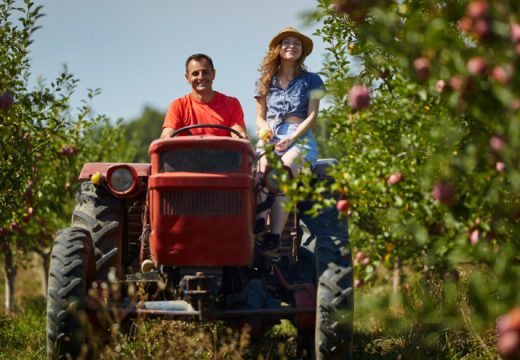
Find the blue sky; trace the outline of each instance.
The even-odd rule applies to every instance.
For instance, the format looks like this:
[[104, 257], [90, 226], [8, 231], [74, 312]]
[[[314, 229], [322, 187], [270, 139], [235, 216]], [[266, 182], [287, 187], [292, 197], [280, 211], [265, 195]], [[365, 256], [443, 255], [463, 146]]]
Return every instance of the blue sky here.
[[324, 46], [320, 39], [312, 34], [315, 28], [304, 27], [300, 16], [302, 12], [314, 9], [316, 0], [201, 0], [197, 1], [159, 0], [35, 0], [36, 5], [43, 5], [43, 13], [47, 15], [40, 20], [41, 29], [34, 34], [34, 42], [30, 47], [32, 63], [31, 80], [41, 75], [49, 82], [55, 78], [65, 64], [81, 82], [73, 102], [74, 107], [80, 106], [79, 99], [86, 98], [86, 88], [101, 88], [102, 93], [93, 102], [94, 110], [115, 119], [122, 118], [128, 120], [138, 117], [146, 104], [163, 112], [172, 100], [191, 91], [184, 77], [184, 61], [190, 54], [199, 52], [206, 53], [213, 58], [217, 72], [214, 88], [218, 91], [237, 97], [242, 104], [250, 133], [255, 130], [253, 88], [258, 73], [257, 69], [266, 51], [269, 40], [283, 27], [293, 26], [308, 34], [314, 41], [315, 49], [306, 62], [311, 71], [320, 71], [323, 62]]

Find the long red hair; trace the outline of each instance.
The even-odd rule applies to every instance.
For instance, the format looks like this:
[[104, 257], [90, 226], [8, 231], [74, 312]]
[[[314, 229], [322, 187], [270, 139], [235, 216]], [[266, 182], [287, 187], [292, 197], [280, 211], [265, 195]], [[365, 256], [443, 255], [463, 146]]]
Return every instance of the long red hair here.
[[[267, 95], [270, 83], [272, 79], [276, 74], [280, 66], [281, 62], [280, 57], [281, 43], [268, 50], [268, 51], [262, 62], [262, 63], [258, 70], [260, 73], [259, 86], [258, 93], [261, 95]], [[302, 56], [296, 61], [294, 75], [296, 77], [300, 75], [303, 70], [306, 70], [306, 66], [304, 64], [305, 57], [302, 53]]]

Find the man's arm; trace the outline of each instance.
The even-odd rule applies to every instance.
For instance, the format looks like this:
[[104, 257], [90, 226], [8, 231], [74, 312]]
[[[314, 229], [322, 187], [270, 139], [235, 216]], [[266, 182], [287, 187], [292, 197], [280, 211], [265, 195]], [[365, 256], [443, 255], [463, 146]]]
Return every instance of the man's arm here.
[[[241, 134], [243, 138], [248, 139], [248, 136], [246, 130], [241, 126], [237, 124], [231, 126], [231, 128], [237, 131]], [[235, 134], [231, 132], [231, 137], [236, 138], [238, 138], [239, 137]]]
[[[233, 121], [232, 119], [233, 125], [230, 127], [237, 131], [241, 134], [243, 138], [248, 139], [245, 123], [244, 115], [242, 107], [238, 99], [237, 98], [233, 98], [234, 104], [232, 116]], [[231, 136], [235, 138], [239, 138], [233, 133], [231, 133]]]
[[175, 130], [173, 128], [169, 128], [167, 127], [163, 129], [161, 134], [160, 137], [162, 139], [169, 138], [173, 134]]
[[181, 127], [183, 117], [182, 106], [182, 98], [173, 101], [168, 108], [165, 117], [162, 128], [163, 129], [161, 133], [160, 138], [161, 139], [169, 138], [175, 131], [177, 129]]

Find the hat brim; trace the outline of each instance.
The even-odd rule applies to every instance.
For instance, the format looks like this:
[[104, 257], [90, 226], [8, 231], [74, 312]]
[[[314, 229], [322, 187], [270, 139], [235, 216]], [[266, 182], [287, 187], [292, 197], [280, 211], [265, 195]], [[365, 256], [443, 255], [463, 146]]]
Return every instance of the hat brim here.
[[303, 52], [302, 52], [304, 56], [308, 56], [312, 52], [313, 48], [313, 43], [311, 39], [305, 35], [295, 30], [283, 30], [278, 33], [275, 37], [273, 37], [269, 44], [269, 49], [272, 49], [285, 38], [291, 36], [297, 37], [301, 40], [303, 48]]

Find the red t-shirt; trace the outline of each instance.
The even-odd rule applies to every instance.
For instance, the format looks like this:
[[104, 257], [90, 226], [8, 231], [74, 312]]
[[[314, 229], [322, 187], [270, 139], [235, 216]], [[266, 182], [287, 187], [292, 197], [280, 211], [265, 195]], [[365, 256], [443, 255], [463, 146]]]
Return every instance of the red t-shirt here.
[[[236, 98], [224, 95], [216, 91], [214, 98], [208, 103], [203, 103], [195, 99], [191, 93], [177, 99], [172, 102], [167, 111], [162, 128], [170, 128], [177, 129], [186, 126], [201, 124], [213, 124], [231, 127], [235, 125], [240, 125], [245, 131], [245, 124], [243, 111], [240, 102]], [[200, 129], [193, 129], [179, 135], [200, 134], [207, 134], [221, 136], [230, 136], [229, 131], [221, 129], [205, 128]]]

